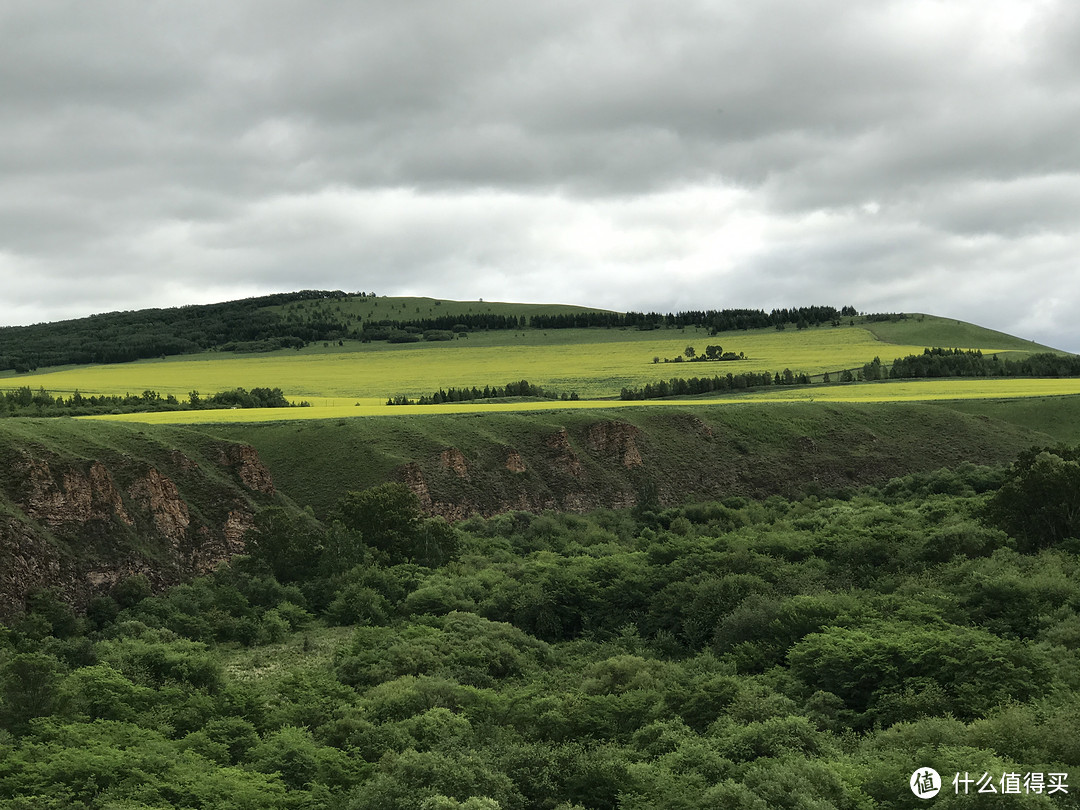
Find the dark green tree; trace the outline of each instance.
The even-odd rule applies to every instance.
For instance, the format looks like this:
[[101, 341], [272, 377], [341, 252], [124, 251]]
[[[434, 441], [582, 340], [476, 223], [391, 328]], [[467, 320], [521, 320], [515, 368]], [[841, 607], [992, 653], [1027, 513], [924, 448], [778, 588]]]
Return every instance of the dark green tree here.
[[882, 379], [886, 375], [879, 357], [875, 357], [870, 363], [864, 364], [863, 369], [863, 379], [867, 381], [873, 381]]
[[421, 526], [421, 508], [419, 498], [404, 484], [388, 483], [365, 490], [349, 492], [339, 500], [335, 507], [332, 517], [337, 520], [347, 529], [360, 532], [368, 545], [386, 554], [393, 561], [404, 561], [410, 557]]
[[311, 516], [303, 513], [299, 514], [281, 507], [271, 507], [260, 512], [256, 517], [255, 526], [245, 537], [245, 550], [254, 557], [266, 563], [277, 578], [284, 583], [307, 579], [319, 564], [323, 548], [321, 532]]
[[440, 518], [424, 520], [419, 499], [405, 484], [388, 483], [367, 490], [347, 493], [336, 505], [332, 516], [347, 530], [361, 533], [366, 545], [383, 553], [391, 563], [411, 561], [431, 567], [445, 564], [457, 554], [459, 542], [456, 530]]
[[56, 658], [40, 653], [23, 653], [11, 657], [0, 669], [0, 727], [18, 735], [27, 732], [30, 719], [37, 717], [48, 716], [58, 709], [61, 667]]
[[1033, 448], [1021, 454], [1011, 468], [1008, 479], [988, 503], [987, 512], [988, 518], [1018, 540], [1020, 551], [1031, 551], [1055, 545], [1064, 539], [1080, 537], [1080, 448], [1057, 447], [1053, 448]]
[[334, 521], [325, 535], [323, 539], [322, 570], [324, 574], [333, 574], [347, 571], [356, 566], [370, 561], [370, 552], [360, 531], [348, 529], [339, 521]]

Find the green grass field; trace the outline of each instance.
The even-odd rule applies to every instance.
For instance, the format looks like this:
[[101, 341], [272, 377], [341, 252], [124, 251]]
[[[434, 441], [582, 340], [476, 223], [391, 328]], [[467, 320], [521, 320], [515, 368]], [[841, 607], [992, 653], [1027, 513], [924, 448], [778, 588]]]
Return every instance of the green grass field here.
[[959, 400], [948, 403], [950, 408], [985, 419], [998, 420], [1042, 432], [1058, 441], [1072, 444], [1080, 442], [1080, 396], [1055, 396], [1046, 398], [1030, 397], [1015, 399], [971, 399]]
[[926, 346], [936, 346], [946, 348], [972, 348], [992, 345], [1004, 350], [1024, 352], [1042, 352], [1059, 350], [1032, 341], [965, 322], [936, 316], [916, 313], [903, 320], [865, 323], [865, 327], [883, 342], [899, 344], [921, 342]]
[[[575, 391], [584, 398], [616, 397], [622, 387], [634, 387], [666, 378], [791, 369], [812, 375], [859, 367], [879, 355], [887, 363], [897, 356], [921, 352], [925, 344], [884, 344], [863, 327], [821, 327], [799, 331], [752, 330], [711, 336], [703, 329], [639, 331], [592, 329], [475, 333], [466, 339], [449, 342], [399, 345], [349, 342], [258, 354], [211, 353], [121, 364], [69, 367], [0, 379], [0, 384], [43, 387], [49, 391], [117, 394], [138, 393], [148, 389], [184, 398], [193, 389], [205, 394], [234, 387], [281, 387], [289, 398], [325, 405], [380, 401], [398, 393], [413, 397], [447, 387], [498, 385], [521, 378], [560, 392]], [[688, 345], [703, 353], [706, 344], [719, 344], [727, 351], [746, 354], [745, 362], [654, 364], [652, 359], [680, 357]], [[985, 351], [1013, 351], [1004, 345], [975, 345]]]
[[770, 388], [748, 393], [691, 398], [635, 401], [607, 400], [502, 402], [498, 400], [435, 405], [387, 406], [378, 402], [366, 402], [359, 405], [325, 405], [293, 409], [249, 409], [181, 411], [108, 415], [83, 418], [159, 424], [247, 423], [271, 421], [301, 421], [379, 416], [410, 416], [432, 414], [508, 413], [653, 407], [718, 406], [735, 406], [748, 403], [793, 402], [848, 403], [996, 400], [1055, 397], [1080, 398], [1080, 379], [1017, 379], [960, 379], [874, 382], [842, 385]]
[[[319, 341], [302, 349], [256, 354], [212, 352], [119, 364], [61, 367], [20, 375], [0, 375], [0, 389], [26, 385], [60, 394], [139, 394], [147, 389], [184, 400], [195, 389], [205, 395], [233, 388], [278, 387], [294, 402], [307, 401], [316, 407], [299, 411], [180, 412], [126, 417], [138, 421], [170, 423], [329, 418], [364, 415], [402, 415], [412, 411], [385, 406], [387, 397], [401, 395], [413, 398], [445, 388], [499, 386], [522, 378], [558, 394], [575, 392], [586, 401], [576, 407], [597, 407], [597, 401], [617, 399], [622, 388], [635, 388], [675, 377], [707, 377], [732, 373], [793, 370], [820, 380], [822, 373], [856, 369], [878, 356], [885, 363], [931, 346], [969, 348], [1015, 356], [1047, 348], [967, 323], [918, 314], [903, 321], [793, 329], [735, 331], [712, 336], [703, 328], [639, 330], [630, 329], [498, 330], [476, 332], [453, 341], [406, 344]], [[772, 389], [727, 398], [723, 401], [782, 400], [867, 401], [1042, 396], [1078, 393], [1072, 381], [936, 381], [895, 384]], [[336, 302], [299, 302], [288, 307], [327, 307], [367, 319], [380, 316], [416, 318], [481, 309], [501, 314], [581, 310], [575, 307], [451, 301], [415, 298], [351, 298]], [[701, 354], [709, 343], [746, 356], [746, 360], [708, 363], [656, 363], [653, 358], [679, 358], [690, 345]], [[443, 411], [523, 411], [549, 408], [549, 403], [472, 403]]]

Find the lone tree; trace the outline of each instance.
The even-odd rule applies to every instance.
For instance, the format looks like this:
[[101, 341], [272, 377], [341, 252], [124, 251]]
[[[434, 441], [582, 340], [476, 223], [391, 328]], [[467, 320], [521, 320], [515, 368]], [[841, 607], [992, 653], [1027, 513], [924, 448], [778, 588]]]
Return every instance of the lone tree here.
[[333, 518], [340, 521], [347, 529], [361, 532], [366, 544], [385, 553], [393, 559], [400, 561], [408, 556], [407, 551], [417, 533], [421, 519], [421, 506], [418, 497], [405, 485], [398, 483], [389, 483], [365, 490], [348, 492], [339, 500], [334, 509]]
[[245, 535], [245, 550], [253, 557], [266, 563], [276, 578], [283, 582], [301, 581], [311, 575], [318, 565], [323, 550], [322, 537], [317, 524], [312, 516], [302, 513], [297, 514], [281, 507], [270, 507], [257, 514], [254, 527]]
[[425, 566], [434, 567], [446, 563], [458, 553], [459, 539], [456, 530], [440, 518], [423, 519], [419, 498], [405, 485], [398, 483], [388, 483], [365, 490], [349, 492], [338, 501], [332, 516], [349, 530], [361, 533], [366, 545], [381, 552], [392, 563], [411, 561]]

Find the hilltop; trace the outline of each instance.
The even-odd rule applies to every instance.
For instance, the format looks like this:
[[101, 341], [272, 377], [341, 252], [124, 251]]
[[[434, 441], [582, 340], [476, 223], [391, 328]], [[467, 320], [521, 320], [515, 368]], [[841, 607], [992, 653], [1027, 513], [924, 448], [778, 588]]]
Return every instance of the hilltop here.
[[[736, 389], [746, 380], [795, 384], [877, 379], [879, 375], [861, 373], [870, 364], [923, 353], [928, 346], [950, 346], [1013, 362], [1048, 348], [972, 324], [920, 314], [857, 315], [826, 306], [786, 310], [714, 310], [669, 314], [616, 313], [558, 306], [344, 296], [298, 300], [258, 310], [287, 330], [299, 324], [342, 324], [345, 336], [263, 351], [243, 350], [234, 341], [201, 352], [125, 362], [53, 366], [31, 373], [0, 372], [0, 387], [18, 395], [0, 404], [0, 411], [21, 415], [57, 415], [181, 409], [197, 395], [204, 410], [214, 396], [240, 388], [272, 392], [279, 404], [307, 402], [314, 406], [305, 418], [336, 418], [384, 412], [387, 401], [460, 401], [444, 392], [469, 390], [471, 400], [525, 379], [549, 398], [597, 401], [624, 398], [675, 378], [733, 377], [725, 386]], [[199, 414], [146, 414], [135, 417], [163, 421], [216, 421], [229, 412], [205, 411]], [[249, 420], [296, 418], [282, 409], [280, 414], [259, 410], [228, 417]], [[1074, 393], [1075, 385], [1041, 385], [1021, 395]], [[860, 398], [870, 394], [833, 387], [813, 396]], [[706, 389], [678, 385], [671, 394], [700, 394]], [[95, 411], [85, 408], [86, 396], [105, 397]], [[67, 410], [54, 409], [52, 396], [65, 398]], [[801, 396], [787, 387], [768, 396]], [[872, 398], [890, 398], [882, 388]], [[1066, 369], [1049, 376], [1070, 377]], [[745, 328], [720, 329], [740, 322]]]
[[405, 343], [450, 340], [471, 332], [497, 330], [556, 330], [600, 327], [648, 330], [693, 327], [707, 329], [710, 333], [789, 326], [800, 329], [828, 324], [854, 323], [854, 307], [806, 306], [766, 311], [751, 309], [710, 309], [672, 313], [616, 312], [583, 306], [447, 300], [416, 297], [379, 297], [372, 293], [346, 293], [342, 291], [304, 290], [215, 304], [104, 313], [78, 319], [16, 327], [0, 327], [0, 372], [24, 372], [61, 366], [127, 362], [210, 351], [252, 353], [301, 348], [320, 342], [342, 344], [346, 341]]
[[448, 329], [459, 322], [467, 328], [516, 328], [533, 318], [590, 317], [611, 318], [617, 314], [591, 308], [562, 305], [504, 304], [447, 301], [425, 298], [382, 298], [366, 293], [349, 294], [342, 291], [305, 290], [213, 304], [104, 313], [78, 319], [16, 327], [0, 327], [0, 371], [11, 370], [19, 373], [54, 366], [128, 362], [141, 359], [217, 351], [261, 352], [302, 347], [316, 341], [335, 341], [345, 339], [386, 339], [387, 329], [403, 330], [428, 321]]

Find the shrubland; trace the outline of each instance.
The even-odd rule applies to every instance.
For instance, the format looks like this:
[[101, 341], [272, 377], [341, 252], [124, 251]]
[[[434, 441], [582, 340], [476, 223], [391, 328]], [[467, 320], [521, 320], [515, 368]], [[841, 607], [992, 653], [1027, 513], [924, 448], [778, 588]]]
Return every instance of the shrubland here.
[[[1080, 522], [1057, 498], [1075, 484], [1076, 450], [1035, 448], [1008, 469], [969, 465], [911, 475], [837, 497], [727, 499], [664, 509], [602, 510], [583, 515], [514, 512], [452, 524], [422, 515], [411, 492], [392, 483], [342, 497], [325, 520], [268, 508], [249, 537], [248, 553], [206, 577], [156, 595], [136, 576], [77, 615], [45, 591], [33, 596], [24, 615], [0, 633], [0, 807], [138, 807], [520, 808], [915, 807], [907, 782], [915, 768], [932, 767], [941, 773], [1073, 772], [1080, 763], [1075, 731], [1080, 718]], [[1065, 794], [1015, 797], [1025, 807], [1075, 807], [1080, 785]], [[938, 800], [948, 806], [994, 806], [1003, 796], [953, 796], [951, 784]]]

